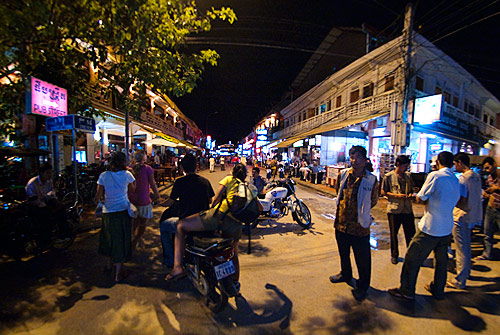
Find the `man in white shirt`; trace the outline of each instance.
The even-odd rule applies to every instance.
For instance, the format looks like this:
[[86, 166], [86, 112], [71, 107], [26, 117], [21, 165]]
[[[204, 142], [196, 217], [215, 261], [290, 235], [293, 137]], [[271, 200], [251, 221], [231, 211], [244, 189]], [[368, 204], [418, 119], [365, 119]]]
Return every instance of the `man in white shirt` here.
[[434, 281], [423, 286], [437, 299], [443, 299], [447, 273], [447, 251], [453, 227], [453, 210], [460, 197], [459, 183], [452, 170], [454, 155], [450, 152], [444, 151], [439, 154], [437, 160], [438, 170], [429, 174], [421, 190], [417, 195], [417, 200], [426, 204], [424, 215], [417, 226], [418, 230], [411, 242], [406, 254], [401, 274], [400, 287], [387, 290], [391, 295], [410, 300], [414, 300], [416, 282], [420, 267], [427, 257], [433, 250], [435, 255], [434, 272]]
[[481, 177], [469, 168], [470, 160], [468, 155], [464, 153], [459, 153], [455, 155], [454, 162], [456, 171], [462, 173], [459, 179], [460, 189], [460, 199], [453, 211], [454, 220], [453, 237], [456, 247], [456, 267], [457, 273], [454, 279], [448, 281], [446, 286], [457, 289], [465, 289], [466, 285], [466, 281], [470, 274], [471, 266], [471, 228], [482, 221], [483, 214], [482, 201], [482, 184]]
[[55, 199], [55, 195], [53, 190], [52, 175], [52, 166], [46, 162], [45, 164], [41, 165], [39, 169], [39, 175], [30, 179], [27, 184], [25, 189], [26, 191], [26, 195], [31, 205], [38, 207], [44, 207], [48, 205], [49, 200]]

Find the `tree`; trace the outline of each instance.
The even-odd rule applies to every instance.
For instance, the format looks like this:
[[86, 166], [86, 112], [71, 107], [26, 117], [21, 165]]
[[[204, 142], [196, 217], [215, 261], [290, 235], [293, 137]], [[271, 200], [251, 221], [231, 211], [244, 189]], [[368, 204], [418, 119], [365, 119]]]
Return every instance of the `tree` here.
[[[0, 119], [4, 121], [0, 129], [0, 134], [11, 134], [16, 120], [24, 110], [24, 82], [17, 79], [34, 76], [67, 89], [69, 98], [69, 111], [85, 115], [99, 115], [99, 111], [92, 108], [91, 99], [93, 90], [100, 89], [102, 94], [116, 96], [121, 107], [139, 117], [141, 109], [141, 102], [148, 88], [161, 93], [178, 96], [188, 93], [196, 86], [206, 65], [216, 66], [218, 55], [213, 49], [192, 51], [187, 48], [186, 37], [210, 30], [212, 21], [218, 19], [233, 23], [237, 15], [229, 8], [211, 9], [204, 13], [199, 12], [194, 1], [178, 0], [40, 0], [24, 1], [0, 2], [0, 81], [3, 85], [0, 97]], [[98, 80], [92, 80], [91, 68], [98, 69]]]

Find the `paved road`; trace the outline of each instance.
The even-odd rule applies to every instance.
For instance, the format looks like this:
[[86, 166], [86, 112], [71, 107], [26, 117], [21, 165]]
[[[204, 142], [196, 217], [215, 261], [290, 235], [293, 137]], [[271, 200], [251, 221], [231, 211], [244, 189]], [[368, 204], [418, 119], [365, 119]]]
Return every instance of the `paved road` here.
[[[3, 260], [0, 264], [1, 287], [0, 296], [0, 334], [274, 334], [466, 334], [471, 333], [500, 334], [500, 262], [481, 262], [474, 265], [469, 291], [450, 291], [444, 301], [434, 301], [421, 286], [431, 280], [433, 271], [429, 262], [422, 268], [417, 287], [417, 299], [415, 304], [400, 303], [386, 294], [385, 289], [397, 286], [402, 263], [391, 265], [387, 239], [387, 224], [382, 205], [373, 212], [376, 223], [373, 227], [373, 256], [372, 286], [367, 300], [361, 303], [355, 301], [347, 284], [330, 284], [328, 276], [339, 271], [339, 258], [333, 234], [334, 203], [328, 193], [300, 186], [297, 193], [312, 210], [314, 224], [310, 230], [304, 230], [292, 221], [291, 216], [261, 224], [252, 234], [252, 254], [247, 254], [247, 236], [243, 237], [240, 245], [242, 298], [230, 301], [230, 306], [219, 315], [213, 316], [187, 281], [181, 281], [169, 286], [163, 281], [166, 271], [160, 264], [159, 232], [156, 223], [151, 223], [146, 232], [144, 248], [138, 251], [129, 265], [133, 272], [122, 284], [112, 286], [110, 275], [103, 273], [104, 260], [96, 254], [98, 229], [82, 234], [70, 249], [59, 255], [49, 254], [18, 264]], [[203, 173], [215, 187], [226, 172]], [[162, 213], [162, 207], [154, 210], [156, 218]], [[405, 246], [400, 244], [401, 254], [404, 255]]]

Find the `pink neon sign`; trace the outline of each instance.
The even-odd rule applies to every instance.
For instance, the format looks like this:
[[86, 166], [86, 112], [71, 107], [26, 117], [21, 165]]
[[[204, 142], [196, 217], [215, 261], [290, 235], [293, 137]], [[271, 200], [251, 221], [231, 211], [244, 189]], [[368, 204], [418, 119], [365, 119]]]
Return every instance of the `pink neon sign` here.
[[52, 117], [62, 116], [67, 115], [67, 90], [38, 79], [31, 76], [31, 113]]

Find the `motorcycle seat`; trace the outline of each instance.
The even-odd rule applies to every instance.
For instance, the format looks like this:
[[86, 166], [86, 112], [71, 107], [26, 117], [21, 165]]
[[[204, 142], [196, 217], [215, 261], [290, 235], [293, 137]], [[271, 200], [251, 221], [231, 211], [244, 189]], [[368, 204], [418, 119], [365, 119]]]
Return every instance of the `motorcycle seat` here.
[[194, 236], [193, 238], [193, 242], [195, 246], [202, 248], [207, 248], [213, 245], [218, 244], [220, 245], [225, 244], [231, 244], [233, 240], [232, 238], [227, 239], [220, 237], [204, 237]]

